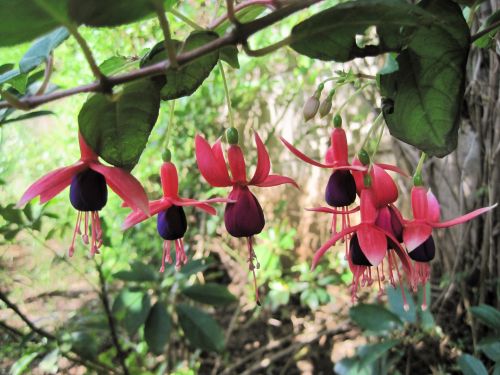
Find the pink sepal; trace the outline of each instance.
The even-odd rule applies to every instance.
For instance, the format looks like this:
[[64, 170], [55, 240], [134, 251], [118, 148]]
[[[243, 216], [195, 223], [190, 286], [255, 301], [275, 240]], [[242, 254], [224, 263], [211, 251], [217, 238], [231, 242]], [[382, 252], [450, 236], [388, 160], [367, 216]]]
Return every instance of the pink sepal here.
[[268, 187], [275, 186], [283, 184], [290, 184], [294, 185], [297, 189], [301, 189], [298, 185], [294, 180], [290, 178], [285, 176], [269, 174], [267, 177], [264, 181], [258, 184], [255, 184], [255, 186], [262, 187]]
[[385, 256], [387, 249], [387, 241], [385, 233], [383, 231], [376, 229], [373, 225], [367, 224], [360, 224], [359, 228], [356, 233], [358, 237], [359, 245], [363, 253], [371, 264], [376, 267], [382, 261]]
[[147, 196], [140, 182], [128, 172], [122, 169], [115, 167], [111, 167], [105, 166], [99, 163], [92, 163], [88, 166], [97, 172], [101, 173], [105, 177], [107, 185], [118, 195], [134, 210], [141, 210], [147, 215], [149, 215], [149, 208]]
[[443, 228], [452, 226], [463, 223], [472, 219], [482, 214], [491, 210], [497, 206], [498, 204], [494, 204], [494, 205], [477, 209], [469, 213], [464, 215], [447, 221], [430, 223], [433, 227], [438, 228]]
[[375, 195], [371, 188], [362, 188], [360, 195], [360, 206], [361, 222], [364, 223], [372, 224], [376, 221], [378, 214], [375, 204]]
[[70, 166], [59, 168], [47, 174], [39, 179], [30, 186], [23, 195], [15, 207], [22, 208], [27, 202], [40, 195], [43, 200], [39, 203], [43, 203], [56, 195], [66, 187], [71, 184], [71, 181], [74, 176], [88, 167], [84, 162], [80, 161]]
[[292, 145], [282, 137], [280, 137], [281, 140], [286, 147], [295, 155], [300, 159], [312, 165], [322, 168], [333, 168], [335, 164], [324, 164], [316, 161], [310, 158], [304, 154]]
[[338, 214], [342, 215], [347, 214], [351, 214], [359, 211], [360, 207], [358, 206], [350, 210], [345, 210], [345, 211], [329, 208], [331, 207], [321, 207], [309, 208], [305, 208], [305, 210], [309, 211], [325, 213], [334, 214]]
[[355, 225], [357, 226], [349, 227], [345, 228], [344, 230], [336, 234], [329, 240], [324, 244], [315, 252], [312, 263], [311, 270], [314, 270], [322, 257], [328, 249], [332, 246], [339, 240], [343, 238], [347, 235], [351, 233], [356, 231], [359, 227], [359, 225]]
[[414, 219], [421, 220], [428, 220], [428, 199], [427, 192], [425, 188], [421, 186], [414, 186], [411, 191], [411, 205]]
[[98, 157], [96, 153], [88, 146], [81, 133], [80, 132], [78, 133], [80, 152], [81, 156], [80, 160], [87, 162], [97, 161]]
[[428, 208], [427, 217], [428, 221], [433, 222], [439, 222], [440, 220], [440, 206], [438, 201], [430, 189], [427, 193], [427, 210]]
[[[135, 225], [149, 218], [150, 217], [141, 211], [132, 211], [126, 218], [122, 226], [122, 230], [126, 230]], [[149, 208], [151, 216], [158, 214], [158, 213], [167, 209], [172, 205], [170, 199], [162, 199], [149, 202]]]
[[270, 162], [269, 155], [264, 144], [259, 136], [257, 132], [255, 132], [255, 141], [257, 148], [257, 166], [254, 174], [252, 178], [249, 183], [250, 185], [255, 184], [261, 183], [266, 179], [270, 172], [271, 165]]
[[174, 205], [179, 206], [193, 206], [198, 208], [212, 215], [216, 215], [216, 211], [214, 207], [207, 203], [209, 201], [198, 201], [193, 199], [179, 198], [177, 199], [171, 199], [171, 201]]
[[165, 197], [178, 198], [178, 174], [176, 168], [174, 164], [170, 162], [164, 162], [161, 167], [160, 170], [161, 186], [162, 184], [163, 193]]
[[220, 143], [220, 140], [214, 144], [214, 149], [212, 149], [206, 140], [198, 134], [195, 139], [195, 144], [196, 158], [199, 170], [209, 184], [215, 187], [226, 187], [231, 185], [231, 183], [224, 160]]
[[406, 246], [408, 252], [411, 252], [424, 242], [431, 236], [432, 232], [432, 227], [426, 223], [422, 223], [410, 222], [405, 225], [403, 232], [403, 241]]
[[382, 163], [376, 163], [377, 166], [385, 170], [387, 170], [398, 173], [399, 174], [406, 177], [409, 177], [409, 175], [403, 171], [398, 167], [393, 165]]
[[231, 171], [232, 178], [232, 182], [243, 183], [247, 183], [246, 174], [246, 167], [244, 157], [241, 148], [237, 145], [230, 145], [227, 153], [229, 166]]

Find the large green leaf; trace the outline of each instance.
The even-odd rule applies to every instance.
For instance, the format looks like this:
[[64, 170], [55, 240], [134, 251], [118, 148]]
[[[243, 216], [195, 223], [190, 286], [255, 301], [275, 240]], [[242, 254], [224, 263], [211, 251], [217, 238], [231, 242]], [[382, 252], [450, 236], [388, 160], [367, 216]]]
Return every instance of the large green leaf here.
[[182, 293], [186, 296], [198, 302], [204, 303], [212, 305], [224, 305], [232, 303], [237, 300], [235, 296], [231, 294], [225, 286], [213, 283], [208, 283], [204, 284], [199, 284], [193, 285], [182, 290]]
[[136, 165], [145, 147], [151, 131], [157, 119], [159, 110], [159, 89], [156, 83], [148, 79], [143, 79], [125, 85], [122, 92], [114, 97], [101, 94], [92, 95], [83, 106], [78, 117], [80, 131], [88, 145], [99, 155], [110, 164], [130, 170]]
[[[219, 51], [214, 51], [187, 64], [178, 69], [169, 68], [166, 72], [166, 82], [161, 91], [161, 98], [164, 100], [170, 100], [193, 94], [209, 75], [217, 62], [219, 57]], [[216, 33], [208, 31], [195, 31], [189, 35], [184, 43], [175, 40], [175, 44], [178, 53], [186, 52], [202, 46], [218, 38]], [[149, 65], [167, 59], [167, 57], [162, 43], [157, 44], [143, 60], [142, 65]]]
[[[383, 52], [399, 50], [404, 42], [415, 28], [429, 24], [433, 18], [420, 8], [400, 0], [359, 0], [340, 4], [317, 14], [296, 25], [292, 31], [292, 42], [290, 46], [299, 53], [317, 59], [344, 62], [354, 58], [383, 53]], [[376, 26], [379, 38], [379, 44], [361, 47], [356, 44], [356, 35], [363, 34], [369, 26]]]
[[35, 41], [30, 48], [22, 58], [19, 64], [19, 68], [21, 73], [29, 72], [47, 60], [51, 52], [65, 40], [69, 37], [69, 32], [65, 27], [61, 27]]
[[[13, 45], [29, 41], [49, 32], [61, 24], [54, 19], [33, 0], [2, 0], [0, 3], [0, 15], [2, 15], [2, 19], [0, 23], [0, 47]], [[63, 13], [66, 13], [66, 0], [45, 0], [51, 7]]]
[[496, 330], [496, 331], [500, 331], [500, 311], [491, 306], [484, 304], [480, 304], [482, 305], [472, 307], [471, 310], [472, 314], [476, 317], [483, 323]]
[[470, 33], [459, 6], [450, 0], [424, 0], [420, 4], [423, 8], [439, 18], [440, 22], [436, 22], [432, 26], [417, 28], [407, 48], [403, 50], [397, 58], [399, 71], [380, 76], [381, 93], [385, 98], [384, 117], [393, 136], [416, 147], [432, 156], [443, 157], [456, 148], [461, 105], [463, 97], [465, 80], [465, 69], [470, 43]]
[[77, 22], [91, 26], [116, 26], [133, 22], [141, 19], [154, 12], [153, 0], [103, 0], [69, 0], [69, 14], [71, 18]]
[[361, 360], [360, 359], [359, 368], [363, 368], [374, 362], [380, 358], [391, 349], [402, 342], [396, 339], [387, 340], [377, 343], [365, 345], [360, 348], [357, 354]]
[[148, 316], [151, 307], [149, 294], [143, 291], [134, 291], [127, 289], [122, 289], [114, 301], [112, 311], [114, 315], [127, 331], [129, 335], [133, 335], [138, 330], [140, 326], [144, 324]]
[[483, 363], [478, 359], [471, 355], [467, 354], [462, 354], [458, 359], [458, 364], [461, 370], [464, 375], [488, 375], [488, 372], [485, 367]]
[[500, 362], [500, 338], [494, 337], [490, 337], [483, 339], [480, 341], [478, 346], [483, 353], [494, 362]]
[[170, 337], [172, 329], [172, 320], [166, 309], [165, 303], [157, 302], [152, 308], [146, 321], [144, 333], [146, 342], [147, 342], [148, 346], [153, 353], [158, 355], [162, 353]]
[[398, 327], [402, 327], [402, 322], [397, 315], [380, 305], [374, 304], [359, 304], [349, 309], [349, 314], [351, 319], [362, 328], [368, 330], [379, 333], [393, 330]]
[[180, 324], [185, 335], [189, 341], [194, 347], [210, 351], [215, 351], [219, 352], [223, 350], [225, 345], [224, 340], [224, 335], [222, 329], [216, 321], [208, 314], [198, 309], [185, 304], [179, 304], [176, 308]]

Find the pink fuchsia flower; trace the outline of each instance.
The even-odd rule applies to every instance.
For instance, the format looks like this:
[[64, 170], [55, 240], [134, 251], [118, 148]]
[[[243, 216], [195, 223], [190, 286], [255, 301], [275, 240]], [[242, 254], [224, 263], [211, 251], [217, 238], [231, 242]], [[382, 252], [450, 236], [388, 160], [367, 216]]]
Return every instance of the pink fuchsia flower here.
[[[413, 272], [409, 257], [399, 243], [398, 239], [389, 231], [377, 225], [377, 220], [379, 213], [375, 205], [375, 196], [371, 188], [365, 187], [360, 193], [360, 211], [361, 217], [358, 225], [348, 227], [331, 237], [314, 255], [312, 266], [313, 270], [328, 249], [341, 239], [351, 234], [347, 259], [353, 275], [353, 281], [351, 286], [352, 300], [356, 300], [358, 285], [371, 285], [374, 280], [371, 267], [375, 267], [376, 275], [381, 293], [383, 292], [382, 283], [385, 279], [385, 272], [387, 272], [390, 282], [394, 287], [396, 283], [394, 275], [394, 269], [402, 286], [403, 277], [399, 269], [398, 257], [408, 281], [411, 282], [413, 278]], [[405, 302], [405, 308], [407, 308], [406, 298], [403, 287], [401, 288]], [[383, 259], [387, 259], [386, 271], [384, 271]]]
[[415, 262], [415, 266], [417, 282], [425, 284], [429, 278], [430, 274], [430, 269], [429, 262], [434, 258], [435, 252], [435, 245], [432, 236], [432, 232], [434, 228], [443, 228], [452, 226], [466, 222], [496, 207], [497, 204], [475, 210], [467, 214], [448, 221], [440, 222], [440, 205], [433, 193], [427, 190], [422, 186], [413, 186], [411, 193], [411, 200], [413, 215], [413, 220], [405, 221], [403, 233], [403, 240], [409, 255]]
[[[79, 160], [72, 165], [54, 170], [38, 180], [29, 187], [20, 200], [17, 205], [21, 207], [34, 198], [40, 195], [40, 204], [45, 203], [57, 195], [70, 184], [70, 201], [73, 207], [78, 211], [76, 223], [68, 256], [73, 256], [76, 234], [81, 234], [84, 243], [89, 244], [89, 225], [90, 223], [91, 247], [91, 255], [97, 253], [102, 243], [102, 231], [98, 212], [107, 204], [107, 185], [134, 210], [142, 211], [145, 216], [149, 214], [148, 202], [146, 194], [140, 183], [127, 171], [117, 167], [106, 166], [100, 163], [97, 155], [85, 142], [83, 138], [79, 133], [79, 143], [81, 156]], [[81, 227], [82, 222], [84, 227], [82, 234]]]
[[356, 200], [356, 186], [355, 181], [350, 171], [354, 170], [366, 172], [367, 168], [363, 166], [351, 166], [348, 161], [348, 147], [346, 133], [341, 127], [342, 123], [341, 117], [337, 115], [334, 119], [334, 128], [331, 134], [331, 145], [327, 151], [325, 158], [325, 163], [318, 162], [308, 157], [283, 138], [280, 138], [284, 145], [296, 156], [300, 159], [314, 166], [333, 170], [326, 187], [325, 192], [325, 199], [328, 205], [337, 208], [333, 210], [326, 207], [313, 208], [312, 211], [325, 212], [333, 213], [332, 227], [331, 232], [335, 234], [340, 214], [341, 222], [341, 231], [349, 225], [349, 214], [353, 212], [347, 209]]
[[[365, 150], [361, 150], [357, 157], [354, 158], [352, 164], [355, 166], [367, 166], [369, 171], [372, 183], [372, 187], [375, 197], [375, 203], [377, 208], [381, 208], [393, 203], [398, 199], [398, 190], [393, 178], [385, 171], [392, 171], [404, 176], [407, 177], [409, 176], [397, 167], [389, 164], [379, 163], [370, 163], [370, 159], [368, 154]], [[359, 195], [364, 187], [364, 174], [353, 170], [352, 174], [356, 184], [356, 189]]]
[[[186, 264], [188, 259], [184, 249], [183, 237], [187, 229], [187, 222], [183, 207], [186, 206], [193, 206], [206, 212], [212, 215], [216, 215], [216, 210], [209, 204], [214, 203], [227, 202], [227, 199], [215, 198], [203, 201], [199, 201], [192, 199], [181, 198], [178, 194], [178, 174], [175, 165], [169, 161], [165, 161], [160, 168], [160, 174], [163, 196], [161, 199], [149, 202], [149, 209], [152, 216], [157, 215], [157, 230], [159, 235], [164, 239], [162, 260], [160, 272], [164, 272], [165, 268], [165, 261], [172, 265], [172, 260], [170, 252], [171, 248], [171, 244], [173, 241], [175, 246], [176, 260], [175, 266], [178, 271], [182, 265]], [[149, 216], [140, 211], [134, 211], [127, 216], [122, 227], [125, 230], [147, 219]], [[168, 150], [167, 152], [167, 160], [170, 159]]]
[[229, 145], [227, 152], [227, 159], [231, 176], [229, 176], [220, 138], [212, 147], [201, 135], [196, 135], [196, 158], [200, 172], [210, 185], [217, 187], [233, 187], [228, 197], [230, 201], [226, 205], [224, 220], [226, 230], [234, 237], [240, 238], [245, 237], [247, 241], [249, 270], [253, 273], [257, 302], [259, 301], [256, 282], [254, 261], [256, 257], [253, 248], [253, 236], [261, 232], [265, 225], [265, 219], [263, 211], [255, 195], [250, 191], [249, 186], [268, 187], [284, 184], [291, 184], [298, 187], [294, 180], [285, 176], [270, 174], [271, 167], [269, 155], [259, 135], [255, 131], [255, 141], [257, 149], [257, 165], [253, 177], [248, 181], [246, 170], [246, 165], [242, 151], [238, 144], [238, 134], [236, 129], [230, 128], [226, 133]]

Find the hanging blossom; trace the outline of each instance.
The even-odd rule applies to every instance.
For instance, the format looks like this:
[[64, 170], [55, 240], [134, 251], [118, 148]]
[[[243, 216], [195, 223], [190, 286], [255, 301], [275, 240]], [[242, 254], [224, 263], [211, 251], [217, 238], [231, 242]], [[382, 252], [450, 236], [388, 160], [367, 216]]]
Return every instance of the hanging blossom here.
[[[215, 198], [203, 201], [199, 201], [192, 199], [181, 198], [178, 194], [178, 175], [177, 170], [174, 164], [170, 162], [170, 152], [167, 150], [164, 155], [164, 161], [160, 169], [160, 176], [163, 195], [161, 199], [149, 202], [150, 215], [157, 215], [157, 230], [159, 235], [164, 239], [163, 246], [163, 251], [160, 272], [164, 272], [166, 263], [172, 264], [171, 251], [171, 243], [174, 242], [176, 257], [175, 270], [180, 270], [181, 266], [187, 263], [188, 259], [184, 249], [183, 237], [187, 229], [187, 221], [183, 206], [193, 206], [206, 212], [212, 215], [216, 214], [216, 209], [209, 204], [214, 203], [227, 202], [227, 199]], [[124, 231], [149, 218], [143, 212], [137, 211], [132, 211], [126, 218], [122, 227]]]
[[268, 153], [259, 135], [255, 131], [255, 141], [257, 149], [257, 164], [255, 172], [251, 179], [247, 180], [246, 166], [242, 150], [238, 145], [238, 131], [234, 128], [229, 128], [226, 134], [229, 145], [227, 152], [227, 159], [231, 176], [229, 176], [220, 138], [212, 147], [201, 135], [196, 135], [196, 157], [199, 169], [201, 173], [208, 183], [215, 187], [233, 187], [227, 198], [231, 201], [226, 204], [224, 216], [225, 227], [229, 234], [235, 238], [247, 238], [248, 260], [249, 269], [253, 275], [257, 304], [259, 300], [255, 271], [259, 267], [253, 247], [253, 236], [261, 232], [265, 225], [265, 219], [263, 211], [258, 200], [250, 190], [248, 186], [269, 187], [289, 183], [299, 188], [293, 179], [280, 175], [270, 174], [271, 166]]
[[282, 137], [280, 138], [284, 145], [296, 156], [300, 159], [314, 166], [327, 169], [332, 169], [332, 173], [326, 186], [325, 191], [325, 200], [329, 206], [335, 208], [326, 207], [311, 208], [306, 210], [333, 214], [331, 229], [333, 235], [337, 233], [337, 222], [340, 221], [341, 231], [349, 226], [349, 214], [359, 211], [359, 206], [349, 211], [349, 206], [356, 200], [356, 185], [351, 171], [365, 171], [367, 168], [363, 166], [353, 166], [348, 163], [348, 147], [346, 134], [342, 126], [342, 121], [340, 116], [336, 115], [334, 118], [334, 128], [331, 133], [331, 146], [329, 147], [325, 156], [325, 163], [318, 162], [310, 158], [296, 148]]
[[[145, 215], [149, 214], [148, 202], [146, 194], [140, 183], [127, 171], [117, 167], [106, 166], [100, 163], [97, 155], [86, 143], [79, 133], [80, 158], [77, 162], [69, 166], [57, 169], [44, 176], [31, 185], [24, 194], [16, 206], [21, 207], [34, 198], [39, 196], [41, 205], [57, 195], [69, 185], [70, 189], [70, 201], [73, 207], [78, 211], [76, 223], [69, 251], [69, 257], [74, 254], [76, 234], [80, 234], [84, 243], [89, 245], [89, 231], [90, 235], [91, 256], [98, 252], [102, 244], [102, 230], [100, 221], [99, 212], [107, 203], [107, 185], [133, 210], [140, 211]], [[82, 232], [81, 228], [82, 222], [84, 227]]]
[[410, 257], [414, 262], [416, 282], [423, 285], [427, 282], [430, 276], [430, 267], [429, 262], [435, 257], [435, 244], [432, 235], [433, 228], [444, 228], [463, 223], [495, 208], [497, 204], [487, 207], [477, 209], [465, 215], [443, 222], [440, 221], [440, 205], [433, 193], [425, 189], [420, 183], [421, 178], [416, 177], [416, 183], [411, 192], [411, 201], [413, 216], [413, 220], [404, 220], [403, 240]]
[[[353, 281], [351, 285], [352, 302], [356, 300], [359, 286], [372, 285], [376, 277], [379, 288], [379, 294], [384, 293], [382, 283], [386, 278], [386, 273], [391, 284], [394, 288], [399, 281], [401, 288], [405, 309], [409, 309], [403, 286], [403, 272], [410, 286], [413, 279], [413, 271], [410, 260], [406, 252], [401, 246], [392, 228], [388, 228], [380, 217], [380, 212], [376, 209], [375, 194], [371, 187], [371, 183], [368, 173], [365, 179], [365, 186], [360, 193], [360, 223], [354, 226], [349, 226], [331, 237], [314, 255], [312, 269], [314, 269], [328, 249], [347, 235], [351, 235], [348, 247], [347, 259], [353, 275]], [[387, 263], [384, 269], [384, 259]], [[402, 273], [400, 269], [400, 263], [402, 267]]]

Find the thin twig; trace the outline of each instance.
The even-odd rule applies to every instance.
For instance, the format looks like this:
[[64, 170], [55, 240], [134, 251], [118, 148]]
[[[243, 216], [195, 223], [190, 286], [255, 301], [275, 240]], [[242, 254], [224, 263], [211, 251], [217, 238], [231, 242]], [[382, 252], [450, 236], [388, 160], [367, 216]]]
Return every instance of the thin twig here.
[[[248, 37], [265, 28], [283, 19], [296, 12], [309, 7], [324, 0], [298, 0], [263, 17], [251, 22], [243, 24], [236, 28], [226, 35], [193, 50], [181, 54], [177, 56], [177, 60], [180, 66], [184, 65], [196, 59], [228, 45], [234, 45], [243, 43]], [[24, 98], [18, 101], [22, 103], [28, 108], [32, 109], [40, 105], [80, 93], [97, 92], [107, 92], [114, 86], [133, 81], [143, 78], [161, 74], [170, 66], [170, 62], [167, 60], [149, 66], [113, 76], [107, 77], [105, 82], [99, 81], [65, 90], [59, 91], [44, 95]], [[0, 102], [0, 109], [14, 107], [5, 101]]]
[[226, 0], [227, 14], [227, 16], [229, 20], [232, 24], [236, 26], [240, 25], [240, 23], [236, 17], [235, 12], [234, 4], [233, 0]]
[[94, 258], [95, 265], [98, 272], [100, 285], [101, 289], [99, 294], [106, 314], [109, 328], [111, 335], [112, 340], [117, 352], [117, 356], [123, 371], [124, 375], [129, 375], [130, 373], [128, 368], [126, 362], [127, 355], [120, 344], [116, 328], [114, 317], [111, 310], [108, 296], [107, 285], [104, 275], [102, 271], [102, 267]]
[[489, 26], [475, 34], [471, 36], [471, 40], [472, 44], [474, 42], [483, 36], [500, 27], [500, 20], [493, 23]]
[[53, 56], [53, 52], [51, 52], [48, 56], [47, 60], [45, 64], [45, 69], [44, 74], [43, 81], [36, 93], [35, 95], [42, 95], [46, 90], [50, 81], [51, 76], [53, 71], [53, 60], [54, 62]]
[[243, 43], [243, 48], [246, 54], [250, 56], [257, 57], [264, 56], [290, 44], [292, 40], [291, 36], [288, 36], [280, 41], [266, 47], [255, 50], [252, 50], [249, 46], [247, 42]]

